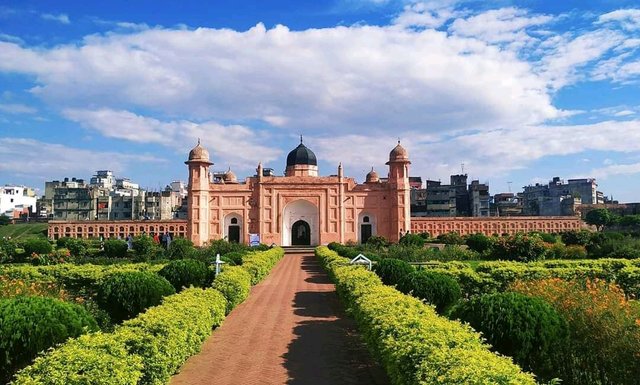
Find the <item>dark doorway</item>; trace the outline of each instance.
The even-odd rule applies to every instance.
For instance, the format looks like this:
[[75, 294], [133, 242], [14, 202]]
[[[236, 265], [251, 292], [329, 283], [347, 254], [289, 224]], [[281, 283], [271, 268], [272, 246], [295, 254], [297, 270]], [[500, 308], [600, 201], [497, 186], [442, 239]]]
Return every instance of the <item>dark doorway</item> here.
[[362, 224], [361, 227], [361, 243], [363, 244], [367, 242], [370, 237], [371, 239], [372, 233], [372, 225], [370, 224]]
[[310, 231], [310, 227], [308, 223], [302, 220], [298, 220], [293, 224], [292, 229], [292, 238], [291, 245], [310, 245], [311, 243], [310, 239], [311, 237]]
[[236, 243], [240, 243], [240, 226], [238, 225], [230, 225], [228, 229], [228, 241], [231, 242]]

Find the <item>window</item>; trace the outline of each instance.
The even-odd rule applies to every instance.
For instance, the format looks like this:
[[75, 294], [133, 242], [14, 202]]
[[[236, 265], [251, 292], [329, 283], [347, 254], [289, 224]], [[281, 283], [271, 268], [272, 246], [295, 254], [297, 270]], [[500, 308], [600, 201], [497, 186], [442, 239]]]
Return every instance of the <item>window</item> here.
[[238, 224], [238, 219], [236, 218], [232, 218], [231, 220], [231, 224]]
[[363, 218], [363, 222], [365, 223], [369, 223], [370, 220], [368, 216], [364, 216]]

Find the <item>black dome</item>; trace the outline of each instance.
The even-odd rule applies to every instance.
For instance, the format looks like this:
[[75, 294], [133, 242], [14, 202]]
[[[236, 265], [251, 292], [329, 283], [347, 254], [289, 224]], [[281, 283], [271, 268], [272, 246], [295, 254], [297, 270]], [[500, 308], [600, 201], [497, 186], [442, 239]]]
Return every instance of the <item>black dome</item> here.
[[317, 166], [317, 160], [315, 154], [301, 142], [297, 147], [288, 154], [287, 159], [287, 167], [295, 165], [312, 165]]

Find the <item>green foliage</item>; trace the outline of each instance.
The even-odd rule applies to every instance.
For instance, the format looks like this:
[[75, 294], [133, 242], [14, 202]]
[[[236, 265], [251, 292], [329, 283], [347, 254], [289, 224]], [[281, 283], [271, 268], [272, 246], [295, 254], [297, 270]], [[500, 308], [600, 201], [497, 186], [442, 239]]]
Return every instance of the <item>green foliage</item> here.
[[27, 255], [36, 254], [47, 254], [53, 251], [53, 247], [47, 239], [37, 238], [30, 238], [25, 241], [23, 245], [23, 249]]
[[563, 359], [559, 351], [567, 341], [568, 329], [566, 322], [550, 305], [540, 298], [528, 297], [522, 294], [511, 292], [482, 295], [474, 297], [467, 301], [461, 303], [453, 309], [451, 317], [467, 322], [476, 330], [481, 332], [487, 340], [497, 352], [512, 357], [515, 362], [546, 380], [556, 377], [557, 369], [555, 362]]
[[372, 236], [367, 240], [366, 245], [378, 250], [382, 249], [389, 246], [390, 243], [385, 237], [381, 236]]
[[[19, 296], [11, 298], [0, 299], [0, 373], [9, 374], [29, 363], [40, 352], [71, 337], [76, 337], [89, 331], [97, 331], [97, 324], [91, 315], [81, 306], [49, 297], [29, 296]], [[0, 380], [8, 380], [0, 374]]]
[[445, 274], [432, 271], [422, 270], [418, 270], [410, 273], [401, 280], [398, 286], [398, 290], [406, 294], [414, 295], [414, 297], [422, 299], [435, 306], [436, 310], [441, 313], [454, 304], [460, 299], [462, 294], [460, 286], [455, 279]]
[[539, 235], [535, 234], [531, 234], [517, 233], [518, 234], [498, 238], [494, 243], [491, 254], [492, 259], [513, 260], [524, 262], [537, 261], [535, 260], [544, 259], [546, 250], [545, 243]]
[[405, 385], [452, 384], [484, 385], [489, 384], [507, 385], [535, 384], [533, 377], [523, 372], [507, 358], [491, 353], [483, 343], [479, 335], [470, 328], [459, 323], [438, 316], [433, 308], [410, 296], [405, 295], [390, 287], [383, 285], [379, 278], [364, 268], [345, 265], [348, 261], [325, 247], [317, 247], [316, 254], [335, 282], [338, 294], [354, 316], [367, 345], [383, 365], [393, 384]]
[[203, 342], [211, 333], [212, 329], [220, 325], [225, 316], [226, 301], [222, 294], [214, 289], [189, 288], [178, 294], [167, 297], [163, 300], [162, 305], [151, 308], [146, 312], [134, 319], [124, 322], [122, 326], [115, 331], [115, 336], [125, 341], [131, 355], [140, 356], [143, 363], [142, 376], [138, 384], [148, 384], [159, 385], [167, 383], [171, 375], [177, 372], [184, 362], [191, 356], [199, 352]]
[[123, 240], [113, 239], [109, 239], [104, 242], [104, 255], [109, 258], [124, 258], [127, 256], [128, 246], [127, 242]]
[[567, 231], [560, 234], [562, 242], [567, 245], [575, 245], [586, 246], [589, 242], [591, 238], [591, 232], [587, 230], [570, 230], [572, 231]]
[[212, 278], [212, 272], [204, 262], [192, 259], [186, 259], [182, 260], [176, 260], [172, 261], [163, 267], [158, 273], [158, 274], [166, 279], [172, 284], [176, 291], [182, 290], [182, 288], [191, 286], [200, 287], [208, 286]]
[[182, 259], [193, 258], [196, 250], [191, 240], [184, 238], [175, 238], [170, 244], [167, 250], [167, 257], [172, 260], [177, 259]]
[[494, 242], [493, 238], [487, 236], [481, 233], [477, 233], [469, 235], [465, 238], [465, 244], [472, 250], [481, 253], [488, 252], [492, 247]]
[[585, 220], [588, 224], [596, 226], [600, 231], [606, 226], [610, 224], [613, 218], [611, 214], [608, 209], [602, 208], [600, 209], [594, 209], [588, 212], [585, 217]]
[[227, 300], [227, 313], [229, 312], [248, 297], [251, 286], [251, 275], [246, 270], [239, 266], [226, 266], [223, 270], [213, 281], [212, 287], [221, 292]]
[[450, 232], [438, 235], [436, 239], [440, 242], [442, 243], [449, 244], [454, 244], [461, 245], [465, 244], [465, 240], [459, 233], [455, 232]]
[[96, 333], [85, 335], [67, 342], [37, 358], [33, 364], [18, 373], [12, 385], [137, 385], [142, 375], [142, 357], [129, 354], [122, 337], [111, 334]]
[[10, 239], [0, 239], [0, 263], [11, 262], [16, 255], [16, 250], [17, 246], [16, 242]]
[[599, 385], [636, 384], [640, 376], [640, 362], [637, 358], [640, 354], [640, 328], [637, 320], [638, 315], [630, 303], [625, 298], [623, 291], [615, 285], [597, 279], [575, 280], [546, 279], [542, 280], [517, 282], [511, 287], [515, 291], [532, 296], [540, 297], [550, 303], [567, 322], [569, 333], [569, 340], [562, 346], [560, 358], [556, 359], [558, 377], [562, 378], [565, 383], [570, 385], [593, 384]]
[[87, 255], [88, 245], [86, 241], [80, 238], [69, 238], [65, 243], [65, 248], [69, 250], [69, 251], [73, 257], [83, 257]]
[[0, 238], [10, 238], [16, 240], [20, 240], [32, 238], [46, 238], [48, 225], [47, 223], [17, 223], [15, 224], [11, 224], [0, 226]]
[[423, 247], [425, 242], [424, 238], [418, 234], [408, 233], [405, 234], [405, 235], [400, 238], [399, 243], [400, 245], [407, 246]]
[[374, 271], [381, 279], [384, 284], [389, 285], [397, 285], [408, 275], [414, 271], [413, 267], [406, 262], [398, 259], [387, 258], [379, 261], [374, 267]]
[[128, 272], [116, 273], [106, 278], [100, 285], [97, 298], [99, 306], [107, 311], [112, 319], [117, 322], [132, 318], [149, 307], [158, 305], [164, 296], [172, 294], [176, 291], [171, 283], [164, 278], [154, 273], [141, 271], [139, 272]]
[[248, 251], [242, 252], [244, 251], [238, 251], [234, 252], [230, 252], [223, 255], [223, 256], [225, 260], [230, 262], [234, 265], [242, 265], [243, 261], [243, 257], [248, 254]]
[[640, 224], [640, 215], [626, 215], [619, 217], [617, 220], [617, 224], [621, 226], [626, 227], [639, 226]]
[[10, 224], [11, 222], [11, 218], [3, 214], [4, 215], [0, 215], [0, 226], [5, 226]]
[[250, 250], [249, 246], [242, 244], [233, 242], [229, 242], [221, 239], [222, 240], [215, 240], [210, 242], [207, 248], [207, 254], [215, 258], [216, 254], [223, 255], [232, 252], [240, 252]]
[[266, 251], [250, 253], [243, 258], [243, 263], [242, 268], [246, 270], [251, 276], [251, 284], [254, 285], [258, 283], [267, 276], [273, 267], [284, 255], [284, 251], [281, 247], [276, 247]]
[[159, 256], [158, 255], [162, 253], [162, 249], [154, 242], [153, 238], [147, 235], [141, 235], [133, 239], [132, 247], [135, 253], [135, 260], [139, 262], [148, 261], [154, 259]]

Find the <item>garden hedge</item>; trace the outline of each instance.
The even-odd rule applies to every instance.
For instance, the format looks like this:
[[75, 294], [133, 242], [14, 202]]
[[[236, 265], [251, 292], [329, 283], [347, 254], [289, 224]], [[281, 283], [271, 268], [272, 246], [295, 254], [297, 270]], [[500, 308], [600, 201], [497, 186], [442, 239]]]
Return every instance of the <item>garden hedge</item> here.
[[248, 297], [251, 286], [251, 277], [250, 273], [240, 266], [226, 266], [223, 270], [214, 280], [212, 286], [223, 294], [228, 301], [227, 312], [229, 312]]
[[284, 249], [277, 247], [270, 249], [271, 250], [249, 253], [243, 257], [243, 261], [242, 268], [246, 270], [251, 276], [251, 284], [254, 285], [258, 283], [267, 276], [273, 267], [284, 255]]
[[[204, 340], [211, 334], [211, 330], [221, 324], [229, 307], [225, 294], [239, 302], [243, 297], [247, 281], [262, 279], [283, 255], [285, 251], [279, 247], [265, 251], [252, 253], [247, 260], [249, 267], [241, 266], [244, 271], [229, 267], [219, 276], [219, 285], [229, 288], [224, 295], [215, 288], [188, 288], [177, 294], [165, 297], [160, 305], [150, 308], [135, 318], [124, 322], [110, 334], [94, 333], [70, 340], [36, 359], [34, 363], [17, 373], [14, 385], [102, 385], [165, 384], [189, 357], [199, 351]], [[42, 275], [39, 270], [18, 270], [22, 276], [27, 274]], [[156, 265], [143, 265], [151, 267], [156, 270]]]
[[317, 247], [316, 254], [335, 282], [338, 294], [356, 320], [368, 346], [383, 365], [394, 385], [460, 384], [475, 385], [496, 384], [515, 385], [536, 383], [532, 375], [524, 372], [508, 358], [490, 352], [487, 345], [483, 343], [480, 335], [467, 326], [438, 316], [433, 308], [410, 296], [403, 294], [391, 287], [385, 286], [375, 274], [361, 267], [348, 266], [348, 260], [325, 247]]

